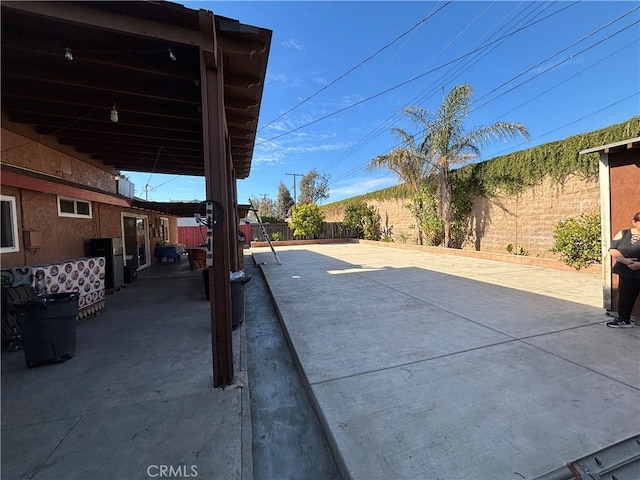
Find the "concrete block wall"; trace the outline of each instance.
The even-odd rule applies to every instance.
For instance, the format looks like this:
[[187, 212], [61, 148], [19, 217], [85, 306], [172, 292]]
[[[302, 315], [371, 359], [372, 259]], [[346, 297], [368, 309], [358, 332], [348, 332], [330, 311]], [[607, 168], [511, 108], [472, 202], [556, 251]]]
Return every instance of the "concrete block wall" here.
[[[463, 249], [495, 253], [507, 253], [506, 247], [509, 243], [528, 251], [530, 256], [542, 258], [557, 259], [558, 255], [549, 251], [553, 244], [553, 228], [559, 221], [585, 213], [600, 212], [599, 191], [598, 180], [587, 180], [575, 177], [570, 177], [561, 184], [547, 178], [539, 185], [525, 190], [518, 195], [500, 194], [490, 198], [477, 196], [473, 198], [472, 217], [471, 222], [472, 236]], [[399, 198], [398, 200], [368, 201], [368, 204], [377, 207], [381, 216], [381, 224], [385, 227], [385, 215], [388, 215], [388, 224], [393, 227], [393, 237], [395, 242], [401, 242], [403, 232], [408, 238], [406, 243], [417, 243], [415, 221], [406, 205], [408, 200]], [[334, 212], [326, 217], [326, 221], [341, 221], [344, 213]]]
[[473, 237], [463, 248], [473, 250], [500, 253], [505, 253], [507, 245], [511, 244], [529, 251], [530, 255], [545, 258], [557, 258], [557, 255], [549, 251], [553, 245], [553, 228], [559, 221], [582, 214], [600, 211], [598, 180], [588, 180], [572, 177], [559, 184], [547, 178], [539, 185], [525, 190], [518, 195], [499, 195], [493, 198], [477, 197], [473, 198], [472, 221]]

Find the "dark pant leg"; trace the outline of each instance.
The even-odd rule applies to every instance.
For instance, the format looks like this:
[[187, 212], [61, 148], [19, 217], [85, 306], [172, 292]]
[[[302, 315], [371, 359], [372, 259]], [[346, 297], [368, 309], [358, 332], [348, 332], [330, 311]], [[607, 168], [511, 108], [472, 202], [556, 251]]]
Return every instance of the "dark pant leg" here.
[[630, 316], [637, 297], [640, 293], [640, 279], [629, 278], [621, 276], [619, 276], [618, 295], [618, 318], [625, 321], [630, 320]]

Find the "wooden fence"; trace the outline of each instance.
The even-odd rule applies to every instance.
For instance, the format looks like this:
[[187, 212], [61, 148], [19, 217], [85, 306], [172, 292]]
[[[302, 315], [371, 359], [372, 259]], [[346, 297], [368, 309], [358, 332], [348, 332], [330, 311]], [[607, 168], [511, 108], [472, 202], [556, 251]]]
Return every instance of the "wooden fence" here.
[[[265, 230], [270, 239], [274, 240], [274, 233], [279, 236], [278, 240], [285, 241], [307, 239], [312, 239], [312, 236], [294, 236], [293, 231], [287, 223], [269, 223], [264, 224]], [[326, 239], [339, 238], [357, 238], [356, 232], [352, 230], [343, 230], [341, 222], [326, 222], [325, 231], [317, 237]], [[260, 226], [257, 224], [251, 224], [251, 240], [263, 241], [264, 239]]]

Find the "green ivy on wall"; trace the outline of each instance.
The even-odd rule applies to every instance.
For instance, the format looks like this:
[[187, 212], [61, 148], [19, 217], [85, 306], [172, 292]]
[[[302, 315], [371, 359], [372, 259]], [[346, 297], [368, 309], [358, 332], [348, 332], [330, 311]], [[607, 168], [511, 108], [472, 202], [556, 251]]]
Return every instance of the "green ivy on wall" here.
[[[574, 135], [563, 140], [551, 142], [474, 164], [470, 164], [451, 172], [454, 183], [454, 195], [457, 195], [462, 211], [469, 206], [463, 206], [465, 201], [461, 196], [472, 193], [488, 196], [492, 196], [499, 192], [514, 194], [540, 183], [546, 176], [560, 184], [568, 175], [577, 175], [585, 179], [595, 179], [598, 174], [598, 165], [599, 157], [597, 153], [580, 155], [579, 151], [640, 136], [640, 116], [636, 116], [624, 122], [588, 133]], [[409, 197], [409, 191], [402, 184], [329, 204], [321, 207], [326, 215], [341, 215], [351, 202], [368, 201], [403, 200]]]
[[357, 204], [361, 202], [372, 201], [399, 200], [405, 200], [410, 194], [409, 190], [403, 184], [372, 192], [362, 195], [346, 199], [328, 204], [321, 207], [326, 216], [337, 215], [341, 216], [348, 205]]
[[640, 136], [640, 116], [636, 116], [625, 122], [589, 133], [574, 135], [563, 140], [548, 143], [475, 164], [467, 165], [452, 173], [466, 181], [473, 189], [473, 193], [489, 196], [495, 195], [499, 191], [510, 194], [518, 193], [525, 189], [539, 184], [546, 176], [559, 184], [569, 175], [576, 175], [584, 179], [597, 179], [599, 157], [598, 153], [579, 155], [579, 151], [635, 137]]

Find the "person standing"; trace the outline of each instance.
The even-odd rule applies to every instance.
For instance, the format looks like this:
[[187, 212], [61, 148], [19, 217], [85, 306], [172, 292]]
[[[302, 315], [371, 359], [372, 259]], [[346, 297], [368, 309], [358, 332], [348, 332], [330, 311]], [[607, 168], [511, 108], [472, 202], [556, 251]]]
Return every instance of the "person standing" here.
[[609, 250], [611, 255], [616, 261], [611, 272], [618, 274], [619, 279], [618, 290], [618, 315], [616, 320], [607, 323], [607, 327], [618, 328], [626, 328], [633, 327], [630, 316], [636, 300], [640, 293], [640, 212], [636, 212], [632, 221], [632, 228], [619, 231], [612, 239]]

